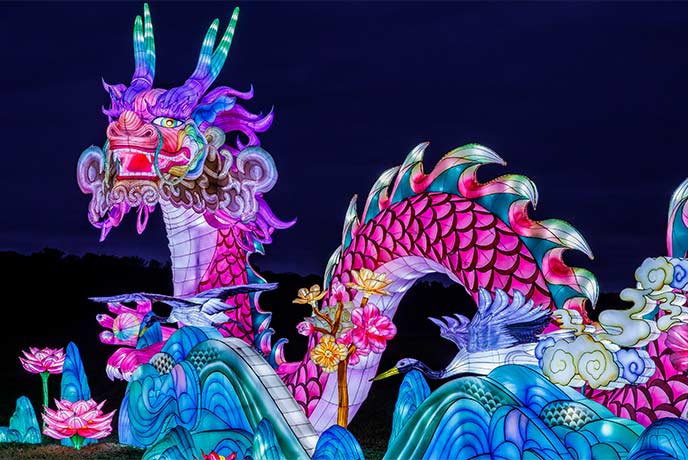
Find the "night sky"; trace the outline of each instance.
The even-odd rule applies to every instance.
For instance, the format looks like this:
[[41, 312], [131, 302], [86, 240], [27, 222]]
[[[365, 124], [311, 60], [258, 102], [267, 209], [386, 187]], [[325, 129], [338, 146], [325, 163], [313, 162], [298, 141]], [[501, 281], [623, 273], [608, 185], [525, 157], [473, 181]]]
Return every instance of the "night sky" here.
[[[537, 185], [541, 198], [533, 219], [559, 218], [570, 222], [585, 236], [595, 255], [594, 262], [570, 253], [566, 260], [594, 271], [603, 291], [615, 291], [633, 285], [633, 272], [645, 257], [664, 255], [667, 207], [672, 192], [686, 176], [685, 153], [688, 148], [688, 4], [573, 4], [251, 3], [243, 5], [229, 59], [215, 84], [246, 90], [253, 84], [256, 97], [243, 105], [254, 112], [275, 110], [275, 121], [261, 141], [276, 161], [281, 178], [266, 198], [279, 218], [299, 220], [293, 228], [276, 233], [266, 255], [251, 259], [262, 269], [322, 274], [330, 254], [340, 241], [344, 213], [352, 194], [359, 194], [359, 213], [371, 186], [381, 172], [400, 163], [418, 142], [432, 141], [425, 158], [426, 172], [450, 149], [475, 141], [494, 149], [509, 165], [484, 167], [478, 176], [484, 181], [505, 173], [527, 174]], [[100, 82], [129, 83], [133, 69], [132, 30], [134, 17], [143, 12], [143, 3], [0, 4], [0, 92], [3, 147], [2, 208], [0, 215], [0, 248], [27, 253], [50, 247], [77, 254], [92, 252], [167, 260], [168, 254], [159, 210], [142, 236], [136, 236], [134, 212], [101, 243], [87, 219], [88, 197], [79, 191], [74, 173], [80, 153], [91, 144], [103, 145], [107, 121], [100, 108], [109, 102]], [[203, 36], [213, 18], [220, 17], [223, 31], [236, 3], [151, 3], [157, 55], [156, 86], [165, 88], [180, 85], [194, 69]]]

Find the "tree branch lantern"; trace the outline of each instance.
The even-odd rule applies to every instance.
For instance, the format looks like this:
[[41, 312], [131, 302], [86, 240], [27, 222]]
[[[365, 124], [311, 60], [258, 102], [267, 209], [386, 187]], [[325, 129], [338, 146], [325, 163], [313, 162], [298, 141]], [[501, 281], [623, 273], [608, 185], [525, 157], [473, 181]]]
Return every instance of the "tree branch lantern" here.
[[346, 285], [364, 294], [358, 306], [352, 302], [344, 302], [345, 287], [336, 280], [330, 287], [330, 295], [337, 300], [336, 305], [328, 307], [323, 311], [319, 308], [318, 303], [325, 295], [318, 285], [300, 289], [294, 303], [311, 305], [313, 315], [297, 325], [297, 331], [303, 335], [309, 336], [316, 333], [320, 335], [317, 345], [310, 352], [310, 359], [327, 373], [337, 372], [338, 394], [338, 410], [337, 425], [347, 428], [349, 418], [348, 375], [348, 365], [356, 365], [362, 356], [367, 356], [371, 353], [383, 353], [387, 342], [396, 335], [396, 328], [389, 317], [383, 315], [377, 307], [368, 301], [372, 295], [390, 295], [383, 289], [391, 283], [384, 274], [377, 274], [367, 269], [353, 272], [354, 282]]

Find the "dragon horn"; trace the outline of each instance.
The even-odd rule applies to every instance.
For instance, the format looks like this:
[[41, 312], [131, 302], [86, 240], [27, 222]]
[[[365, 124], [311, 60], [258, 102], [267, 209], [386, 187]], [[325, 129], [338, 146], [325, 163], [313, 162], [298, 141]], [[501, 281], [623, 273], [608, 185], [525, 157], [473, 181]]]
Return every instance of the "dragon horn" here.
[[[224, 64], [228, 54], [232, 41], [239, 13], [239, 9], [237, 6], [234, 10], [227, 29], [218, 47], [213, 54], [210, 66], [211, 76], [213, 81], [218, 76]], [[208, 84], [212, 83], [212, 81]]]
[[201, 50], [196, 68], [191, 76], [188, 80], [201, 80], [208, 71], [212, 56], [217, 33], [219, 26], [219, 20], [215, 19], [211, 24], [204, 38]]
[[232, 41], [239, 14], [239, 9], [237, 6], [234, 10], [228, 26], [218, 46], [213, 50], [219, 25], [219, 20], [215, 19], [211, 24], [204, 38], [198, 62], [193, 74], [189, 77], [183, 86], [192, 89], [197, 95], [200, 98], [215, 80], [219, 74], [226, 60]]
[[132, 81], [131, 86], [136, 86], [142, 91], [152, 88], [155, 70], [155, 48], [153, 30], [148, 3], [144, 5], [144, 21], [138, 14], [135, 19], [133, 39], [134, 45], [135, 69]]

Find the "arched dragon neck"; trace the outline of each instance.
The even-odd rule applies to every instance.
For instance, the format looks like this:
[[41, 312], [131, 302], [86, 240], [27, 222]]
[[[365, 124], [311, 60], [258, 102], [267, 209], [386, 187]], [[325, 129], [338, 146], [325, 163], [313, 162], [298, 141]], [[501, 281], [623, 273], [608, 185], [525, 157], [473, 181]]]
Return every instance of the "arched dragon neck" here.
[[[538, 198], [533, 183], [523, 176], [504, 176], [485, 184], [479, 184], [474, 173], [481, 164], [503, 162], [495, 153], [481, 146], [471, 145], [453, 151], [443, 157], [430, 174], [423, 174], [422, 155], [427, 144], [422, 144], [411, 152], [402, 165], [383, 174], [372, 188], [360, 220], [357, 213], [354, 199], [346, 215], [341, 245], [334, 253], [326, 270], [325, 283], [338, 279], [342, 284], [352, 281], [351, 271], [363, 268], [385, 273], [392, 282], [388, 288], [391, 296], [370, 298], [387, 316], [393, 316], [403, 295], [418, 278], [433, 272], [444, 273], [476, 297], [479, 286], [491, 290], [499, 288], [511, 295], [518, 290], [537, 303], [554, 308], [575, 308], [585, 317], [585, 300], [596, 302], [597, 285], [593, 275], [584, 270], [568, 267], [561, 258], [565, 249], [577, 249], [589, 253], [589, 248], [578, 232], [565, 222], [557, 220], [536, 222], [529, 219], [526, 208]], [[308, 353], [301, 363], [284, 363], [278, 371], [317, 429], [321, 431], [335, 422], [337, 401], [337, 375], [324, 373], [311, 362]], [[370, 390], [370, 380], [377, 371], [381, 355], [371, 354], [348, 371], [349, 417], [354, 416]], [[317, 337], [310, 337], [309, 349], [315, 345]], [[354, 291], [348, 291], [348, 301], [354, 297]]]

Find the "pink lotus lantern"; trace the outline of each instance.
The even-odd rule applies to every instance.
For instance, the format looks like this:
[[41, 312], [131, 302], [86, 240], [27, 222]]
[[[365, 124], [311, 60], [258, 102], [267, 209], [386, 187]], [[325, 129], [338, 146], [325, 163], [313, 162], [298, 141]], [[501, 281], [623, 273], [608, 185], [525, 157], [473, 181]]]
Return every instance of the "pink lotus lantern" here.
[[53, 410], [45, 406], [44, 421], [47, 425], [44, 430], [44, 434], [56, 439], [70, 438], [75, 448], [79, 451], [85, 438], [98, 439], [108, 436], [112, 430], [111, 424], [115, 411], [104, 415], [101, 409], [105, 401], [98, 404], [92, 399], [85, 401], [81, 400], [73, 403], [67, 400], [55, 401], [57, 410]]
[[61, 374], [65, 358], [64, 350], [63, 348], [57, 349], [45, 348], [41, 350], [34, 347], [30, 347], [29, 352], [22, 351], [26, 357], [18, 357], [23, 366], [28, 372], [41, 374], [45, 373], [52, 374]]
[[64, 348], [57, 349], [45, 348], [41, 350], [34, 347], [30, 347], [29, 352], [23, 351], [24, 357], [19, 357], [20, 362], [26, 371], [36, 374], [40, 374], [43, 382], [43, 405], [48, 407], [48, 378], [50, 374], [57, 374], [62, 373], [65, 357]]

